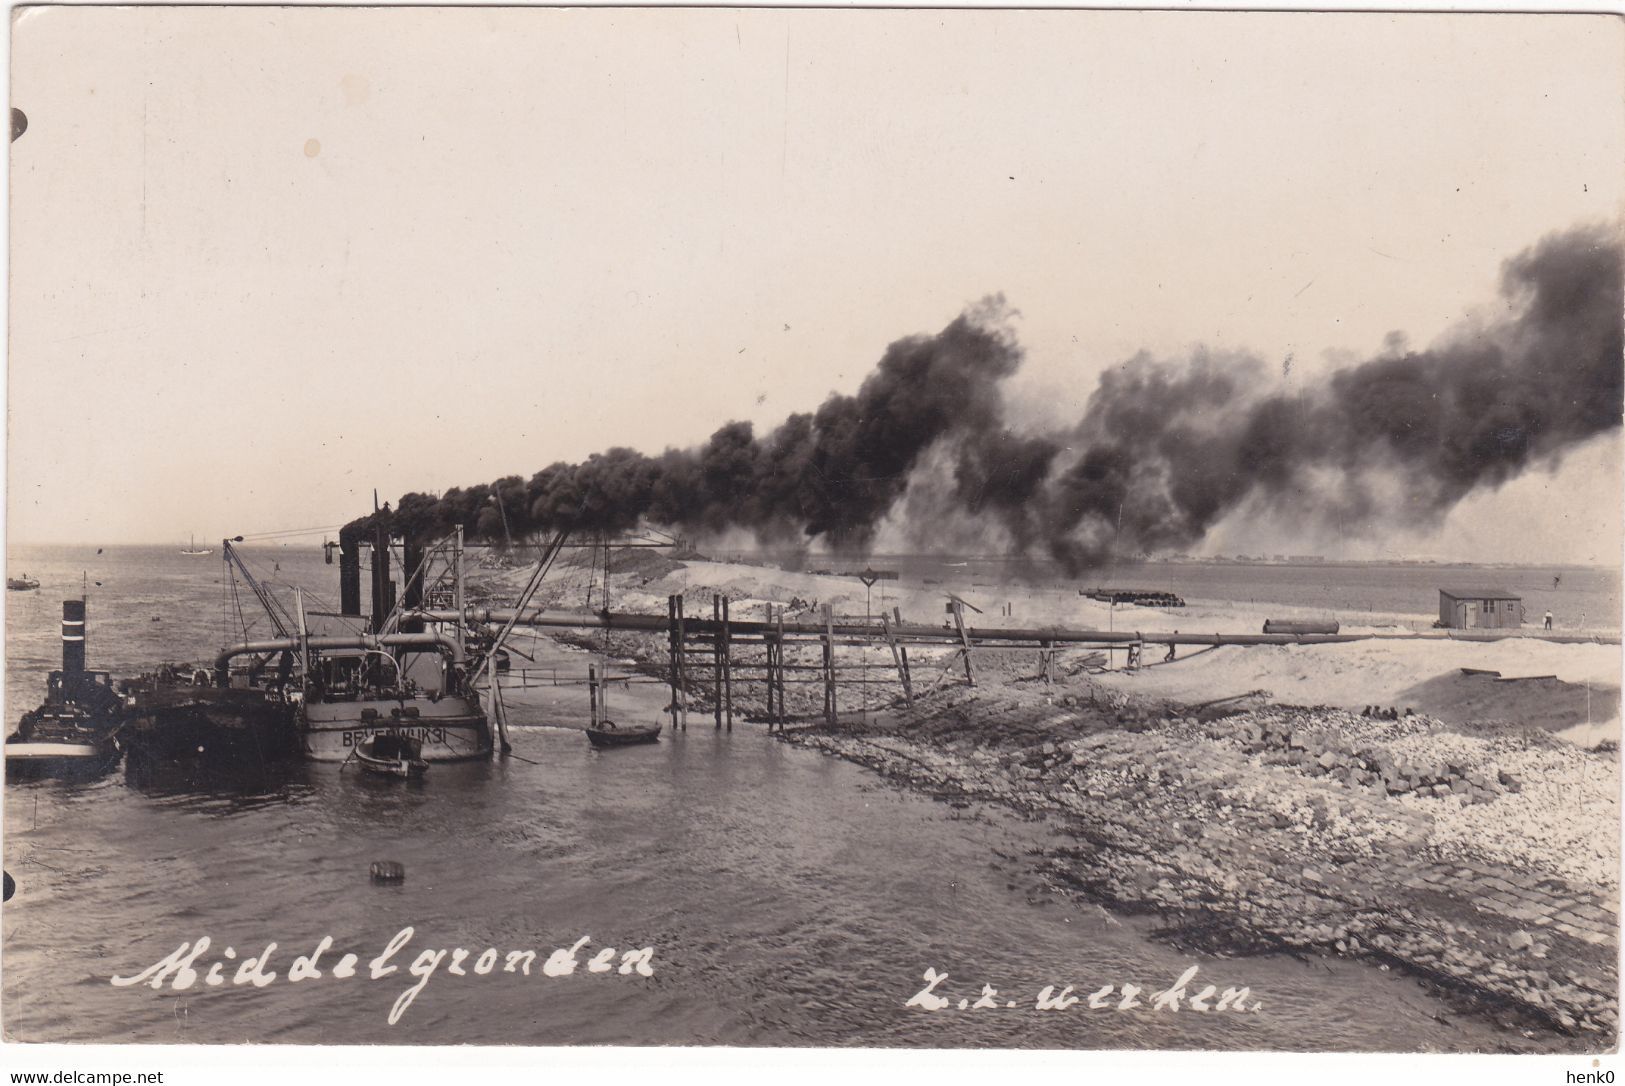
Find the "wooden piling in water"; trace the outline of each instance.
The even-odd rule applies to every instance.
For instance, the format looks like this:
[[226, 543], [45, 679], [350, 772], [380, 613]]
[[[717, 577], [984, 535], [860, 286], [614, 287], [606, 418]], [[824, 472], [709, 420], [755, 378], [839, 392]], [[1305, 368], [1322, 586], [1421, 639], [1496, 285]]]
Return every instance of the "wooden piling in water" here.
[[668, 595], [668, 623], [670, 698], [669, 708], [672, 730], [676, 731], [678, 723], [679, 653], [678, 628], [676, 620], [676, 595]]
[[913, 699], [911, 681], [901, 647], [892, 631], [890, 620], [883, 612], [881, 616], [884, 634], [889, 644], [903, 689], [906, 703], [912, 705]]
[[720, 594], [713, 594], [713, 632], [712, 637], [714, 721], [716, 730], [721, 730], [723, 719], [723, 683], [724, 653], [723, 636], [721, 628], [722, 611]]
[[964, 625], [962, 604], [956, 599], [952, 605], [952, 612], [961, 643], [961, 649], [968, 686], [975, 687], [975, 681], [972, 666], [972, 648]]
[[[766, 708], [764, 714], [768, 722], [768, 730], [772, 732], [774, 725], [774, 695], [776, 680], [775, 675], [776, 669], [773, 637], [766, 635], [763, 640], [765, 653], [765, 698]], [[773, 604], [767, 604], [767, 623], [771, 625], [774, 613]]]
[[823, 637], [823, 654], [825, 693], [825, 722], [834, 725], [836, 716], [836, 688], [835, 683], [833, 614], [831, 604], [823, 604], [823, 611], [825, 622], [825, 631]]
[[730, 627], [729, 600], [723, 595], [721, 606], [723, 658], [723, 706], [726, 729], [731, 732], [733, 720], [731, 698], [732, 665]]
[[[899, 641], [899, 652], [901, 659], [901, 669], [904, 679], [905, 689], [910, 691], [910, 701], [911, 697], [911, 673], [907, 649], [907, 645]], [[898, 627], [903, 625], [899, 607], [893, 606], [893, 616]]]
[[[687, 721], [686, 696], [687, 669], [686, 656], [686, 628], [684, 612], [684, 597], [679, 593], [675, 598], [676, 620], [676, 634], [678, 647], [676, 668], [678, 689], [677, 716], [680, 717], [682, 730], [686, 731]], [[677, 722], [674, 718], [674, 729]]]
[[777, 618], [775, 638], [777, 663], [777, 710], [775, 716], [780, 732], [784, 730], [786, 719], [784, 700], [783, 666], [784, 662], [784, 608], [780, 607]]

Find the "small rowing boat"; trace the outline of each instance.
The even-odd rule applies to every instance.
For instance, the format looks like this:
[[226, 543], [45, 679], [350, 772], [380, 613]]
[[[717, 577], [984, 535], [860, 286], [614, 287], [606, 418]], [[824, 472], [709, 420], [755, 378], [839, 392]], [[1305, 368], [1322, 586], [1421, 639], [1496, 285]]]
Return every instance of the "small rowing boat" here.
[[590, 665], [588, 671], [589, 677], [590, 721], [585, 733], [595, 748], [607, 748], [657, 742], [661, 729], [661, 724], [619, 726], [607, 718], [600, 706], [600, 680], [596, 666]]
[[605, 748], [656, 742], [662, 728], [661, 724], [636, 725], [620, 726], [608, 720], [604, 720], [585, 730], [593, 747]]
[[376, 733], [361, 743], [354, 749], [354, 756], [364, 771], [381, 776], [399, 779], [423, 779], [429, 763], [421, 757], [421, 741], [415, 738], [389, 733]]

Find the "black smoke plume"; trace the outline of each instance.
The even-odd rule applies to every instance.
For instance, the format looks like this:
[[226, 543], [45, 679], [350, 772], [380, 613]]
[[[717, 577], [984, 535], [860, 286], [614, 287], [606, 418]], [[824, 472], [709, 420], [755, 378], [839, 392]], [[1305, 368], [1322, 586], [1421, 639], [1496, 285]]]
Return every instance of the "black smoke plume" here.
[[[1074, 572], [1119, 553], [1189, 548], [1226, 515], [1247, 507], [1370, 528], [1400, 516], [1413, 527], [1434, 524], [1472, 490], [1500, 485], [1532, 466], [1554, 464], [1568, 447], [1621, 425], [1624, 293], [1619, 227], [1598, 225], [1553, 235], [1503, 264], [1500, 316], [1463, 326], [1427, 351], [1406, 351], [1396, 336], [1379, 356], [1335, 372], [1317, 388], [1283, 389], [1258, 359], [1201, 351], [1176, 362], [1139, 355], [1102, 376], [1077, 426], [1060, 433], [1028, 433], [1008, 419], [1000, 388], [1023, 360], [1002, 298], [988, 298], [934, 335], [893, 342], [854, 396], [832, 395], [815, 413], [794, 415], [760, 438], [749, 423], [729, 422], [698, 448], [649, 456], [624, 448], [545, 468], [527, 481], [517, 476], [441, 495], [405, 494], [391, 516], [394, 531], [437, 535], [460, 523], [475, 538], [504, 539], [503, 510], [515, 539], [560, 529], [612, 533], [648, 520], [700, 536], [744, 529], [771, 545], [820, 543], [841, 553], [864, 552], [888, 517], [932, 506], [942, 515], [984, 523], [1011, 554], [1053, 558]], [[929, 465], [950, 465], [951, 481], [915, 479]], [[930, 540], [916, 523], [912, 539]]]
[[[818, 540], [841, 552], [860, 553], [868, 547], [879, 524], [906, 489], [923, 453], [939, 443], [975, 442], [1002, 426], [1001, 382], [1016, 372], [1021, 360], [1002, 298], [991, 296], [933, 336], [912, 336], [893, 343], [854, 395], [831, 395], [815, 412], [795, 414], [761, 438], [747, 422], [728, 422], [698, 449], [668, 451], [656, 457], [617, 447], [578, 463], [554, 463], [525, 482], [517, 476], [432, 497], [414, 493], [403, 496], [391, 516], [392, 531], [432, 536], [461, 523], [472, 536], [495, 540], [566, 529], [578, 532], [615, 532], [649, 521], [704, 535], [743, 527], [769, 543]], [[364, 532], [371, 517], [346, 525], [345, 533]]]

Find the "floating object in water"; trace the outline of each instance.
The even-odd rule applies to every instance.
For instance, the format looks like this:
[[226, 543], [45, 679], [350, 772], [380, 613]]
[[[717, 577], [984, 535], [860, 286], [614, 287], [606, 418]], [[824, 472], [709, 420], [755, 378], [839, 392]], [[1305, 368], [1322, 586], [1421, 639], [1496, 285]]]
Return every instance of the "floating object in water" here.
[[370, 867], [370, 878], [376, 882], [399, 882], [404, 881], [406, 875], [404, 865], [394, 861], [374, 861]]
[[18, 578], [7, 577], [6, 586], [9, 590], [18, 591], [34, 590], [40, 588], [40, 582], [36, 579], [29, 578], [26, 573], [22, 577]]

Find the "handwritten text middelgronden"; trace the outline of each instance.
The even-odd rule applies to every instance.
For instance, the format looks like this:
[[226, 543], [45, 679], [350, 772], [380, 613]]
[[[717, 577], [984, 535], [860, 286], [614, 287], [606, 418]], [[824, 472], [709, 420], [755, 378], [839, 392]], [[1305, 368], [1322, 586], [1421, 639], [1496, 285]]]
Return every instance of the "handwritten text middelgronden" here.
[[[513, 950], [502, 953], [490, 946], [476, 956], [464, 948], [422, 950], [406, 969], [418, 981], [399, 995], [391, 1009], [387, 1021], [394, 1026], [447, 958], [446, 973], [456, 976], [487, 975], [497, 970], [529, 976], [537, 955], [533, 950]], [[169, 981], [172, 990], [186, 990], [198, 982], [201, 959], [212, 943], [208, 936], [186, 944], [133, 977], [111, 977], [113, 986], [126, 987], [145, 983], [156, 991]], [[266, 968], [278, 946], [272, 941], [258, 956], [241, 959], [230, 945], [202, 974], [206, 986], [227, 985], [226, 973], [231, 972], [230, 985], [262, 988], [276, 981], [278, 972]], [[325, 975], [318, 963], [332, 950], [334, 938], [325, 935], [311, 954], [295, 957], [286, 975], [288, 984], [324, 978], [347, 979], [358, 976], [359, 956], [344, 952]], [[651, 947], [619, 952], [613, 947], [603, 947], [585, 961], [585, 973], [653, 976]], [[407, 926], [391, 938], [381, 953], [369, 961], [365, 975], [373, 981], [397, 972], [400, 965], [390, 963], [411, 941], [415, 929]], [[575, 973], [589, 938], [584, 936], [568, 947], [553, 950], [539, 969], [544, 977], [561, 977]]]

